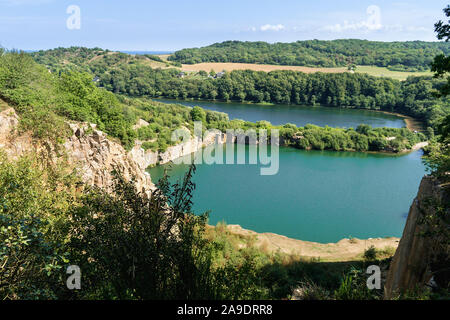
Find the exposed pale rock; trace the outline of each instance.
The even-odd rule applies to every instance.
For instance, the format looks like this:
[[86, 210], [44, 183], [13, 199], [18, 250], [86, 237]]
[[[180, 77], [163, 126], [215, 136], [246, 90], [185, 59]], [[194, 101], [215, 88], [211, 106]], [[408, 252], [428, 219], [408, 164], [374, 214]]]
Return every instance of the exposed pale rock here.
[[[423, 216], [436, 216], [435, 203], [442, 204], [449, 215], [449, 203], [448, 194], [444, 186], [439, 184], [437, 180], [426, 175], [421, 182], [418, 193], [411, 206], [401, 240], [391, 263], [385, 286], [385, 299], [389, 299], [394, 298], [397, 294], [412, 290], [429, 282], [432, 276], [430, 268], [430, 257], [439, 252], [433, 252], [436, 241], [441, 242], [443, 240], [435, 237], [427, 237], [423, 236], [424, 232], [428, 231], [427, 226], [420, 221]], [[443, 254], [449, 255], [448, 245]]]
[[137, 124], [133, 126], [133, 129], [137, 130], [138, 129], [142, 127], [145, 127], [149, 125], [150, 124], [146, 121], [142, 119], [139, 119], [137, 123], [135, 123]]
[[[141, 191], [150, 192], [155, 187], [146, 171], [133, 158], [132, 154], [128, 153], [120, 144], [107, 138], [106, 134], [96, 129], [94, 125], [75, 123], [68, 123], [74, 135], [66, 139], [63, 145], [67, 155], [68, 162], [76, 168], [85, 183], [110, 190], [112, 180], [111, 173], [113, 169], [119, 169], [127, 180], [135, 176], [137, 190]], [[29, 134], [14, 135], [14, 129], [18, 126], [19, 118], [12, 108], [0, 113], [0, 146], [7, 156], [13, 159], [29, 152], [43, 150], [44, 146], [39, 142], [34, 141]], [[51, 157], [57, 157], [56, 153], [52, 151]]]
[[19, 122], [19, 119], [13, 108], [10, 108], [5, 110], [0, 113], [0, 147], [6, 154], [10, 159], [15, 159], [21, 155], [32, 150], [36, 148], [32, 143], [31, 135], [25, 134], [18, 136], [14, 132]]
[[226, 136], [218, 130], [213, 132], [208, 132], [203, 139], [191, 136], [188, 140], [174, 146], [168, 147], [165, 152], [157, 152], [150, 150], [144, 150], [142, 147], [142, 142], [137, 142], [134, 148], [129, 152], [134, 161], [144, 170], [150, 166], [167, 163], [176, 159], [198, 151], [205, 147], [216, 143], [221, 144], [226, 142]]
[[145, 170], [140, 167], [133, 158], [119, 143], [109, 140], [104, 133], [95, 129], [88, 129], [89, 125], [84, 126], [76, 123], [71, 123], [70, 126], [74, 134], [65, 141], [64, 146], [69, 155], [69, 161], [78, 165], [79, 171], [84, 181], [91, 185], [96, 185], [103, 188], [109, 189], [111, 182], [111, 171], [114, 169], [120, 170], [126, 179], [135, 178], [136, 187], [139, 191], [143, 190], [147, 192], [155, 188], [149, 176], [145, 174]]
[[[208, 132], [203, 139], [191, 136], [187, 141], [170, 147], [164, 152], [145, 151], [142, 147], [142, 142], [138, 141], [131, 151], [127, 152], [120, 144], [108, 138], [106, 134], [96, 129], [96, 125], [83, 123], [68, 123], [73, 133], [63, 145], [68, 156], [68, 160], [78, 171], [84, 182], [90, 185], [94, 185], [109, 190], [111, 186], [111, 170], [119, 169], [127, 180], [135, 176], [137, 190], [149, 192], [155, 188], [150, 176], [146, 171], [149, 166], [166, 163], [198, 151], [204, 147], [216, 143], [223, 144], [226, 140], [225, 135], [219, 131]], [[0, 146], [10, 158], [16, 158], [28, 152], [44, 148], [41, 144], [33, 140], [29, 134], [13, 134], [20, 120], [14, 110], [10, 108], [0, 113]], [[57, 154], [53, 152], [52, 158]], [[140, 125], [145, 125], [142, 121]]]

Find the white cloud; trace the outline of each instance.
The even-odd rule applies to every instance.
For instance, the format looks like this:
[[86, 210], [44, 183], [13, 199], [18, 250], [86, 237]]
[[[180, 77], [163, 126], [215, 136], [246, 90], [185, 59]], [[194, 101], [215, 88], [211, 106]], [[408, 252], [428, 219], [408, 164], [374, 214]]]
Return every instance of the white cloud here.
[[367, 25], [363, 22], [359, 23], [349, 23], [346, 21], [342, 25], [340, 24], [325, 26], [322, 30], [328, 31], [336, 33], [340, 33], [346, 31], [353, 31], [368, 32], [374, 30], [381, 30], [389, 32], [433, 32], [432, 28], [428, 28], [420, 26], [404, 26], [401, 24], [386, 25], [382, 25], [379, 27], [375, 27]]
[[[273, 25], [269, 24], [265, 24], [258, 29], [261, 31], [280, 31], [285, 29], [285, 26], [281, 24]], [[256, 28], [252, 28], [252, 30], [256, 31]]]
[[422, 27], [416, 26], [409, 26], [405, 28], [407, 30], [405, 31], [414, 32], [431, 32], [435, 31], [431, 28]]
[[324, 27], [323, 30], [334, 32], [341, 32], [350, 30], [351, 31], [368, 31], [379, 30], [383, 28], [383, 25], [379, 24], [371, 24], [366, 21], [363, 21], [355, 23], [349, 23], [348, 21], [344, 21], [344, 23], [342, 24], [329, 25]]
[[372, 5], [366, 9], [367, 19], [359, 22], [348, 22], [346, 19], [343, 24], [337, 23], [339, 24], [324, 26], [323, 30], [334, 32], [355, 31], [370, 31], [379, 30], [383, 28], [381, 21], [381, 10], [378, 6]]

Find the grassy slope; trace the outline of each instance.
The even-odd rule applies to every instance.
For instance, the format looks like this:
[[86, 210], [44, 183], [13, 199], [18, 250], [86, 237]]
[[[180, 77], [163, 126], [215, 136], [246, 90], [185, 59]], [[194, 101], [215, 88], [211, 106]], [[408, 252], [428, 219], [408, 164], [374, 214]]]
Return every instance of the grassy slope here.
[[[79, 51], [65, 52], [64, 55], [55, 55], [54, 59], [41, 61], [49, 65], [52, 69], [67, 68], [87, 71], [86, 68], [94, 65], [104, 56], [120, 56], [117, 63], [131, 63], [140, 64], [154, 68], [162, 68], [160, 69], [173, 68], [188, 72], [197, 72], [202, 70], [208, 72], [212, 70], [219, 72], [224, 70], [228, 71], [248, 69], [258, 71], [290, 70], [299, 71], [307, 73], [321, 72], [328, 73], [338, 73], [347, 72], [347, 68], [343, 67], [331, 68], [292, 66], [275, 65], [232, 63], [202, 63], [190, 65], [184, 65], [180, 68], [173, 65], [152, 60], [144, 56], [131, 55], [99, 49], [88, 53], [85, 58], [80, 58]], [[387, 77], [399, 80], [404, 80], [410, 76], [431, 76], [432, 72], [412, 72], [392, 71], [386, 68], [374, 66], [357, 66], [357, 72], [364, 73], [378, 77]], [[163, 61], [167, 61], [168, 55], [158, 55]], [[39, 54], [35, 53], [32, 55], [36, 58]]]
[[[247, 69], [249, 70], [270, 72], [276, 70], [287, 70], [298, 71], [308, 73], [322, 72], [325, 73], [339, 73], [348, 72], [346, 68], [343, 67], [339, 68], [316, 68], [296, 66], [269, 65], [257, 64], [228, 63], [198, 63], [200, 64], [183, 65], [181, 69], [187, 72], [193, 72], [204, 71], [208, 72], [212, 70], [216, 72], [224, 71], [243, 70]], [[405, 80], [410, 76], [430, 76], [434, 74], [431, 72], [412, 72], [392, 71], [384, 67], [370, 66], [358, 66], [356, 72], [363, 73], [378, 77], [386, 77], [398, 80]]]
[[270, 65], [266, 64], [237, 63], [200, 63], [198, 64], [191, 64], [193, 65], [186, 64], [182, 65], [182, 70], [185, 71], [197, 72], [202, 70], [208, 72], [214, 70], [215, 72], [239, 70], [246, 70], [263, 71], [268, 72], [276, 70], [285, 70], [298, 71], [308, 73], [320, 72], [331, 73], [340, 73], [348, 71], [346, 68], [316, 68], [297, 66]]
[[320, 67], [346, 67], [351, 64], [366, 65], [374, 65], [382, 67], [388, 67], [393, 70], [416, 71], [423, 71], [428, 69], [433, 57], [439, 54], [449, 54], [450, 46], [443, 42], [425, 42], [421, 41], [399, 42], [384, 42], [353, 39], [338, 39], [340, 40], [325, 41], [313, 40], [288, 43], [282, 43], [227, 41], [198, 48], [188, 48], [174, 52], [169, 59], [183, 63], [192, 64], [202, 62], [236, 62], [270, 64], [298, 66]]
[[[189, 126], [190, 118], [188, 109], [173, 111], [165, 110], [153, 102], [151, 108], [146, 101], [135, 99], [130, 99], [124, 98], [125, 103], [128, 107], [123, 108], [125, 113], [136, 116], [133, 123], [134, 126], [137, 117], [141, 118], [153, 125], [147, 129], [141, 128], [138, 133], [137, 139], [148, 142], [143, 145], [144, 149], [148, 149], [165, 151], [168, 146], [172, 145], [170, 131], [181, 125]], [[42, 56], [41, 63], [46, 63], [49, 68], [55, 71], [64, 67], [68, 63], [72, 63], [82, 70], [93, 68], [99, 72], [110, 72], [117, 66], [131, 64], [148, 64], [149, 62], [147, 58], [143, 56], [137, 56], [107, 51], [101, 52], [96, 51], [86, 54], [82, 48], [76, 49], [69, 49], [50, 51]], [[233, 122], [231, 123], [222, 123], [228, 127], [243, 126], [249, 128], [255, 125], [248, 123], [240, 124]], [[137, 109], [146, 110], [149, 112], [142, 112], [138, 115]], [[337, 130], [333, 130], [334, 134], [338, 134]], [[140, 105], [140, 108], [135, 109], [136, 105]], [[195, 73], [189, 77], [196, 77]], [[314, 136], [320, 133], [315, 131]], [[108, 58], [105, 61], [103, 57]], [[182, 108], [178, 105], [178, 109]], [[154, 138], [158, 138], [156, 142]]]
[[392, 71], [386, 68], [374, 66], [358, 66], [356, 70], [356, 72], [365, 73], [373, 76], [382, 77], [387, 77], [392, 78], [398, 80], [406, 80], [407, 77], [412, 76], [432, 76], [433, 74], [431, 71], [427, 72], [408, 72], [396, 71]]

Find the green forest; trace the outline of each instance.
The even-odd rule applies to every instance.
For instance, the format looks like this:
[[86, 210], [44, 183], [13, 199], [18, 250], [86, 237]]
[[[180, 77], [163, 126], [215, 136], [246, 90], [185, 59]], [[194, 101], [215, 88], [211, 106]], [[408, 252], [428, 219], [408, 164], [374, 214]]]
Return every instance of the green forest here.
[[[207, 226], [207, 214], [200, 215], [192, 213], [192, 197], [195, 186], [191, 180], [195, 167], [190, 170], [182, 183], [171, 185], [166, 178], [161, 179], [151, 198], [137, 191], [132, 181], [125, 181], [118, 170], [115, 174], [113, 195], [97, 188], [83, 185], [73, 166], [62, 157], [49, 164], [44, 152], [32, 152], [13, 161], [0, 151], [0, 299], [24, 299], [278, 299], [290, 297], [294, 286], [303, 286], [305, 299], [381, 299], [381, 291], [369, 291], [365, 286], [364, 267], [373, 260], [387, 265], [386, 253], [371, 250], [361, 261], [335, 264], [301, 259], [285, 254], [267, 252], [253, 245], [253, 237], [242, 238], [229, 233], [223, 224], [214, 228]], [[113, 139], [119, 139], [124, 146], [130, 146], [135, 138], [150, 139], [180, 125], [192, 126], [192, 121], [203, 121], [207, 127], [272, 128], [268, 122], [251, 123], [238, 120], [229, 121], [227, 115], [202, 109], [163, 104], [140, 98], [130, 98], [114, 94], [96, 86], [90, 74], [73, 71], [50, 73], [45, 67], [34, 62], [27, 53], [11, 51], [0, 54], [0, 100], [14, 108], [20, 117], [18, 132], [31, 132], [35, 141], [44, 143], [51, 149], [63, 143], [68, 134], [67, 121], [87, 121], [95, 123]], [[405, 129], [375, 129], [365, 126], [347, 130], [307, 126], [303, 128], [286, 125], [281, 128], [283, 138], [293, 138], [293, 144], [301, 133], [305, 138], [299, 147], [329, 148], [357, 148], [363, 150], [370, 144], [377, 145], [376, 140], [385, 141], [384, 136], [399, 136], [405, 144], [417, 142], [420, 137]], [[83, 270], [83, 291], [70, 291], [62, 284], [66, 278], [65, 267], [75, 260]], [[145, 119], [152, 124], [136, 131], [132, 128], [137, 119]], [[135, 265], [136, 274], [129, 272], [129, 265]]]
[[[206, 128], [215, 128], [224, 132], [228, 129], [279, 129], [284, 144], [301, 149], [333, 150], [338, 151], [380, 151], [399, 152], [409, 149], [415, 144], [427, 138], [422, 134], [416, 134], [406, 129], [372, 128], [362, 125], [357, 128], [341, 129], [309, 125], [299, 129], [295, 125], [273, 126], [266, 121], [255, 123], [238, 120], [229, 120], [226, 114], [204, 110], [198, 107], [193, 109], [179, 105], [169, 105], [156, 102], [148, 99], [149, 95], [136, 98], [126, 92], [122, 96], [104, 90], [117, 91], [110, 87], [99, 88], [92, 79], [94, 75], [75, 71], [47, 72], [45, 68], [37, 64], [27, 55], [23, 53], [12, 52], [4, 55], [3, 60], [10, 65], [26, 65], [27, 76], [15, 85], [0, 92], [2, 98], [14, 105], [23, 116], [21, 120], [25, 128], [30, 128], [38, 135], [49, 134], [45, 126], [53, 128], [53, 134], [59, 136], [65, 131], [60, 129], [63, 119], [86, 121], [97, 124], [99, 128], [114, 138], [118, 138], [127, 149], [134, 145], [135, 138], [144, 141], [143, 148], [152, 150], [165, 151], [167, 147], [176, 143], [170, 139], [172, 131], [183, 126], [193, 130], [193, 121], [203, 121]], [[229, 82], [228, 75], [223, 79], [214, 80], [210, 79], [197, 80], [181, 79], [169, 76], [174, 70], [162, 70], [144, 69], [160, 77], [158, 83], [180, 90], [185, 85], [199, 85], [204, 90], [209, 90], [208, 85], [212, 85]], [[149, 125], [136, 130], [132, 128], [139, 118], [147, 121]], [[120, 78], [118, 74], [123, 74], [120, 68], [116, 68], [117, 78], [126, 83], [133, 83], [133, 80]], [[42, 123], [43, 118], [55, 120], [59, 125], [51, 125], [48, 120]], [[282, 74], [305, 76], [301, 73], [283, 73]], [[383, 79], [368, 78], [373, 81], [383, 81]], [[105, 72], [104, 77], [110, 77], [110, 72]], [[256, 76], [261, 76], [265, 73], [255, 73]], [[236, 78], [240, 81], [245, 81], [245, 78]], [[397, 139], [387, 140], [388, 137]]]
[[[160, 180], [157, 191], [150, 199], [136, 190], [132, 181], [125, 181], [117, 171], [112, 195], [100, 189], [83, 186], [75, 172], [62, 158], [53, 166], [47, 166], [42, 154], [32, 153], [13, 162], [0, 154], [0, 266], [0, 298], [5, 299], [272, 299], [290, 298], [293, 287], [301, 287], [304, 299], [381, 299], [383, 292], [366, 289], [364, 268], [373, 261], [388, 266], [387, 254], [370, 248], [361, 260], [350, 263], [332, 263], [301, 259], [284, 254], [267, 252], [253, 246], [251, 238], [237, 238], [221, 225], [211, 229], [207, 224], [207, 214], [197, 215], [192, 212], [192, 196], [195, 186], [191, 180], [195, 167], [190, 170], [183, 182], [171, 186], [166, 177]], [[426, 138], [407, 129], [377, 128], [361, 125], [356, 128], [342, 129], [308, 125], [300, 129], [294, 125], [274, 126], [265, 121], [254, 123], [228, 119], [226, 114], [178, 105], [169, 105], [152, 101], [149, 94], [128, 93], [125, 89], [142, 77], [152, 76], [160, 90], [177, 90], [190, 87], [196, 92], [207, 92], [208, 88], [231, 83], [231, 89], [242, 85], [245, 90], [267, 78], [266, 88], [282, 92], [289, 79], [311, 81], [326, 81], [325, 77], [288, 72], [263, 73], [235, 72], [220, 79], [198, 78], [179, 79], [175, 70], [152, 70], [138, 64], [117, 62], [114, 68], [102, 61], [105, 57], [118, 58], [114, 54], [102, 55], [94, 61], [105, 73], [96, 73], [83, 62], [80, 66], [49, 72], [48, 67], [38, 64], [27, 53], [11, 51], [0, 54], [0, 99], [18, 112], [20, 119], [18, 131], [29, 131], [37, 141], [45, 141], [55, 146], [62, 144], [69, 133], [67, 121], [90, 121], [130, 149], [136, 139], [149, 140], [147, 147], [163, 151], [172, 142], [168, 140], [170, 130], [182, 126], [192, 128], [193, 121], [202, 121], [207, 128], [238, 129], [278, 128], [285, 144], [298, 148], [324, 150], [401, 151]], [[432, 96], [432, 88], [439, 88], [440, 80], [412, 78], [405, 82], [348, 74], [330, 81], [346, 80], [343, 93], [354, 84], [362, 97], [377, 97], [376, 91], [393, 94], [409, 89], [411, 102], [418, 101], [438, 112], [436, 118], [430, 117], [430, 125], [446, 114], [445, 100]], [[78, 261], [82, 269], [86, 290], [75, 292], [67, 290], [61, 283], [65, 277], [65, 267], [69, 261]], [[438, 173], [444, 160], [437, 143], [429, 152], [429, 164]], [[140, 118], [151, 124], [136, 130], [132, 128]], [[417, 298], [434, 298], [430, 293], [410, 293]], [[129, 273], [129, 265], [152, 272]], [[123, 91], [111, 86], [118, 80], [125, 82]], [[172, 225], [182, 232], [174, 238]], [[442, 127], [435, 124], [436, 133], [442, 133]], [[243, 240], [249, 245], [244, 249], [240, 248]], [[409, 298], [408, 294], [398, 298]]]
[[[23, 157], [13, 162], [0, 153], [0, 299], [5, 300], [56, 300], [86, 300], [202, 299], [283, 299], [291, 297], [293, 287], [303, 288], [303, 299], [336, 299], [340, 300], [381, 299], [381, 290], [367, 290], [364, 270], [371, 262], [387, 266], [386, 253], [371, 248], [360, 261], [333, 263], [304, 259], [280, 253], [270, 253], [252, 245], [253, 237], [242, 238], [229, 233], [224, 224], [213, 228], [206, 226], [207, 214], [192, 213], [192, 197], [195, 186], [191, 181], [195, 168], [191, 169], [179, 185], [171, 185], [166, 178], [161, 180], [150, 198], [137, 191], [132, 181], [126, 181], [116, 172], [114, 183], [114, 192], [110, 194], [101, 189], [84, 186], [66, 163], [62, 161], [52, 167], [42, 166], [42, 160], [39, 154]], [[70, 290], [66, 288], [66, 267], [75, 260], [83, 272], [82, 290]], [[420, 297], [431, 298], [428, 293]]]
[[217, 79], [209, 77], [207, 73], [201, 72], [180, 79], [178, 70], [174, 68], [164, 69], [155, 69], [145, 64], [145, 56], [132, 56], [122, 53], [111, 53], [97, 49], [73, 48], [66, 49], [62, 48], [32, 53], [33, 58], [39, 63], [46, 65], [53, 73], [60, 73], [67, 70], [87, 71], [98, 79], [98, 85], [112, 92], [133, 97], [164, 97], [171, 98], [234, 101], [260, 103], [311, 105], [321, 105], [333, 107], [358, 108], [389, 111], [411, 116], [425, 122], [426, 126], [435, 128], [440, 119], [450, 112], [448, 97], [436, 97], [435, 93], [445, 85], [445, 80], [428, 77], [409, 77], [405, 82], [387, 78], [379, 78], [363, 74], [325, 74], [321, 73], [307, 74], [301, 72], [285, 71], [260, 72], [247, 70], [232, 71]]
[[371, 65], [388, 68], [397, 71], [418, 71], [429, 70], [434, 57], [440, 54], [448, 55], [450, 51], [449, 43], [416, 41], [408, 42], [380, 42], [352, 39], [325, 41], [316, 40], [300, 41], [289, 43], [279, 43], [228, 41], [200, 48], [183, 49], [170, 56], [169, 60], [187, 64], [192, 64], [204, 62], [227, 62], [284, 65], [318, 67], [343, 67], [353, 65]]
[[[441, 21], [434, 26], [440, 42], [377, 42], [361, 40], [305, 41], [278, 43], [229, 41], [205, 47], [177, 51], [166, 60], [154, 55], [134, 55], [96, 48], [70, 47], [28, 53], [0, 48], [0, 126], [2, 137], [0, 148], [0, 300], [176, 300], [297, 300], [449, 300], [449, 256], [450, 116], [450, 19], [446, 25]], [[174, 129], [187, 128], [194, 136], [194, 123], [200, 121], [203, 129], [233, 130], [243, 133], [253, 130], [279, 131], [281, 145], [298, 149], [395, 153], [394, 160], [421, 142], [428, 142], [424, 149], [404, 158], [419, 164], [420, 156], [434, 184], [421, 184], [418, 195], [413, 201], [402, 239], [390, 238], [389, 230], [364, 241], [349, 236], [337, 243], [301, 242], [301, 250], [295, 252], [288, 241], [285, 250], [271, 237], [259, 239], [257, 232], [236, 232], [224, 222], [209, 226], [209, 211], [194, 209], [196, 164], [191, 164], [178, 182], [170, 180], [170, 164], [159, 181], [153, 174], [145, 187], [138, 189], [139, 179], [148, 174], [130, 151], [136, 144], [146, 150], [164, 152], [178, 141], [171, 140]], [[307, 196], [314, 202], [310, 218], [321, 229], [316, 213], [323, 211], [331, 228], [337, 228], [331, 217], [339, 219], [345, 224], [362, 223], [372, 228], [372, 217], [380, 219], [378, 210], [370, 211], [363, 194], [391, 206], [406, 184], [415, 188], [410, 167], [403, 168], [408, 179], [378, 178], [365, 162], [351, 162], [350, 171], [343, 171], [340, 159], [334, 157], [322, 163], [316, 160], [308, 169], [315, 175], [311, 179], [287, 169], [290, 179], [282, 179], [280, 186], [268, 180], [261, 180], [259, 196], [251, 196], [244, 172], [235, 170], [237, 178], [230, 174], [230, 188], [220, 194], [242, 206], [238, 193], [258, 202], [263, 196], [275, 203], [269, 214], [284, 221], [279, 190], [296, 202], [286, 210], [302, 216]], [[404, 128], [375, 128], [363, 123], [354, 128], [321, 127], [309, 124], [299, 127], [293, 124], [273, 125], [267, 121], [252, 122], [230, 118], [224, 113], [156, 101], [160, 97], [176, 99], [234, 101], [270, 105], [283, 104], [378, 110], [411, 116], [424, 124], [424, 130], [419, 132]], [[180, 73], [179, 65], [200, 62], [240, 62], [266, 64], [332, 67], [377, 66], [403, 71], [431, 70], [435, 77], [410, 77], [403, 81], [351, 72], [331, 74], [288, 71], [261, 72], [245, 70], [217, 74], [204, 72]], [[318, 210], [317, 202], [331, 203], [323, 184], [332, 183], [330, 171], [342, 172], [338, 179], [343, 192], [336, 203], [343, 211]], [[76, 156], [86, 151], [89, 169], [107, 170], [103, 163], [110, 160], [111, 178], [101, 184], [87, 182], [94, 174], [81, 170]], [[406, 275], [407, 288], [400, 288], [387, 297], [384, 290], [388, 272]], [[82, 269], [81, 288], [70, 289], [68, 266]], [[380, 286], [370, 289], [368, 266], [378, 266]], [[220, 191], [217, 173], [208, 173], [207, 188]], [[358, 202], [355, 215], [347, 219], [338, 212], [350, 211], [349, 198]], [[381, 222], [387, 224], [406, 218], [402, 209]], [[395, 246], [369, 246], [369, 239], [395, 242]], [[105, 133], [109, 140], [122, 144], [124, 150], [103, 139], [88, 123]], [[68, 137], [79, 138], [82, 151], [67, 145]], [[341, 248], [346, 255], [326, 256], [340, 246], [339, 242], [349, 244]], [[118, 158], [98, 160], [105, 149]], [[402, 186], [393, 192], [388, 180], [397, 179]], [[133, 22], [144, 32], [160, 32], [144, 28], [144, 22]], [[392, 264], [398, 243], [401, 261]], [[293, 157], [295, 169], [308, 163]], [[89, 129], [73, 132], [70, 123]], [[292, 180], [304, 182], [304, 187], [292, 187]], [[400, 171], [401, 164], [389, 164], [389, 168]], [[308, 254], [306, 243], [319, 255]], [[305, 191], [310, 189], [319, 192], [311, 197]], [[91, 139], [96, 139], [101, 148], [94, 147]], [[378, 197], [377, 191], [383, 191], [388, 197]], [[301, 224], [285, 221], [296, 229]], [[450, 5], [443, 11], [450, 18]], [[362, 179], [375, 188], [368, 190]], [[84, 145], [84, 134], [92, 138]], [[414, 250], [423, 250], [416, 259]], [[130, 172], [137, 172], [141, 177], [130, 176]], [[239, 182], [247, 189], [237, 190]], [[378, 154], [372, 158], [389, 158]], [[206, 196], [215, 200], [213, 193]]]

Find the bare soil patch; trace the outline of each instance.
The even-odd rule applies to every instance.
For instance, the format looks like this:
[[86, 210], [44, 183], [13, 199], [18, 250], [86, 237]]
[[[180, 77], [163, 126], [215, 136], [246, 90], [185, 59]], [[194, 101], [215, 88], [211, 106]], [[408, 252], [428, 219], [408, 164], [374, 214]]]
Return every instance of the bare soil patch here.
[[365, 251], [372, 246], [379, 250], [382, 250], [393, 254], [398, 245], [400, 239], [395, 237], [387, 238], [371, 238], [364, 240], [354, 238], [350, 239], [343, 239], [336, 243], [331, 243], [325, 244], [292, 239], [281, 235], [270, 233], [257, 233], [253, 231], [244, 229], [238, 225], [228, 225], [227, 229], [230, 233], [244, 237], [255, 237], [254, 245], [268, 252], [278, 252], [298, 256], [309, 259], [320, 259], [320, 261], [352, 261], [361, 260]]

